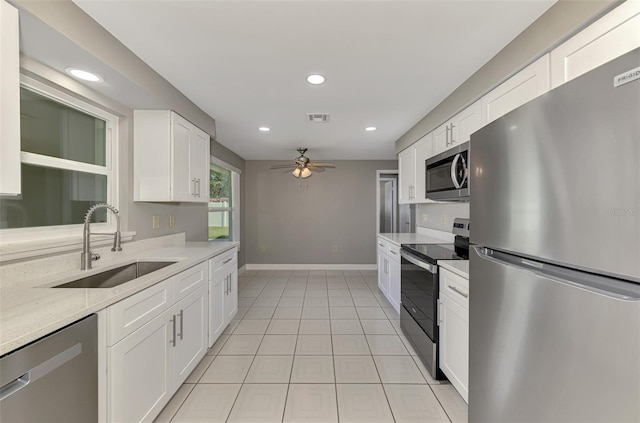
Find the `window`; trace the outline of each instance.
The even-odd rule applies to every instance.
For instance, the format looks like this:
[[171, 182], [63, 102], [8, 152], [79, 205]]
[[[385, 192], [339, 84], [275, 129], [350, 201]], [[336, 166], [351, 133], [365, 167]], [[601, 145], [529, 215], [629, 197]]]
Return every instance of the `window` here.
[[[18, 231], [25, 230], [41, 235], [43, 227], [51, 230], [77, 228], [83, 223], [85, 213], [93, 204], [107, 202], [116, 205], [114, 168], [115, 146], [111, 137], [117, 124], [117, 118], [97, 108], [30, 78], [23, 77], [20, 96], [21, 134], [21, 167], [22, 191], [20, 196], [0, 198], [0, 229]], [[104, 209], [93, 214], [93, 222], [103, 223], [103, 227], [109, 225], [112, 218]]]
[[208, 220], [208, 239], [213, 240], [226, 241], [239, 239], [239, 173], [230, 169], [230, 166], [212, 157], [212, 162], [210, 166], [210, 190]]

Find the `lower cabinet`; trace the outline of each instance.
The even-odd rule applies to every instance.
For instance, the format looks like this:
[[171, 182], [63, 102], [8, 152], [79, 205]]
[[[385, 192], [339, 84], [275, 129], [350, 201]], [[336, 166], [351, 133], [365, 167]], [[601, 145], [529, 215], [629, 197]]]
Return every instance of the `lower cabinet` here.
[[377, 247], [377, 258], [378, 280], [378, 286], [387, 299], [398, 313], [400, 309], [400, 260], [400, 246], [390, 242], [378, 236]]
[[[207, 352], [208, 305], [207, 262], [188, 269], [173, 277], [123, 300], [107, 309], [109, 332], [115, 335], [108, 339], [107, 356], [107, 406], [108, 422], [141, 422], [152, 421], [158, 414]], [[184, 289], [183, 281], [193, 281], [198, 279], [198, 274], [204, 275], [204, 279]], [[134, 331], [127, 331], [126, 327], [135, 327]], [[183, 298], [174, 303], [172, 298]]]
[[469, 346], [469, 329], [468, 280], [454, 273], [440, 267], [440, 281], [439, 318], [439, 352], [440, 368], [463, 398], [468, 403]]
[[208, 346], [211, 347], [231, 321], [236, 316], [238, 308], [238, 281], [237, 258], [237, 247], [230, 250], [209, 260], [209, 317]]

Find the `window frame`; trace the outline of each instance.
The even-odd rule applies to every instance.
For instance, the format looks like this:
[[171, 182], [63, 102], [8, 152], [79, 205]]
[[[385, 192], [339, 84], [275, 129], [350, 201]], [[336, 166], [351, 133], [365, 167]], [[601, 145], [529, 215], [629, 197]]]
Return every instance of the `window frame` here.
[[[119, 209], [118, 158], [118, 133], [119, 117], [104, 109], [29, 76], [20, 74], [20, 87], [28, 90], [68, 107], [105, 121], [105, 166], [91, 164], [27, 152], [20, 150], [20, 163], [106, 176], [107, 181], [106, 194], [108, 203]], [[77, 224], [0, 229], [0, 245], [14, 242], [33, 241], [45, 239], [82, 236], [83, 223]], [[116, 227], [116, 220], [112, 213], [108, 213], [106, 222], [93, 223], [92, 227], [96, 232], [115, 231]], [[8, 199], [21, 198], [17, 195], [4, 197]]]
[[231, 207], [211, 207], [208, 202], [208, 208], [207, 213], [212, 212], [229, 211], [231, 215], [231, 239], [225, 240], [207, 239], [211, 242], [239, 242], [240, 236], [240, 177], [241, 171], [233, 166], [211, 155], [210, 158], [210, 165], [214, 165], [229, 171], [231, 172]]

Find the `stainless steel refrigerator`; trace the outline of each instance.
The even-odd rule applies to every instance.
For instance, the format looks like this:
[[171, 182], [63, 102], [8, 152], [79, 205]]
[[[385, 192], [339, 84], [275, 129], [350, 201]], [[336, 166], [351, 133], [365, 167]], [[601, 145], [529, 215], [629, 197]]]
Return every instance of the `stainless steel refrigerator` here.
[[472, 134], [470, 156], [471, 225], [470, 281], [469, 422], [480, 422], [640, 422], [640, 48], [559, 87], [513, 111]]

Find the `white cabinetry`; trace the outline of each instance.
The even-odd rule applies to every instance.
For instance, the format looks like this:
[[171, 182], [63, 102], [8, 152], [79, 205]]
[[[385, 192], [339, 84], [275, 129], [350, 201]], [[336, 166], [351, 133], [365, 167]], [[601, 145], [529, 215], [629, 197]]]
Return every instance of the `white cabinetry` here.
[[400, 246], [386, 240], [379, 236], [377, 240], [377, 257], [378, 279], [378, 285], [381, 291], [399, 314], [400, 308]]
[[21, 191], [20, 127], [19, 36], [19, 21], [17, 9], [10, 5], [6, 1], [1, 0], [0, 7], [0, 27], [2, 31], [0, 39], [0, 102], [0, 162], [0, 195], [19, 195]]
[[634, 0], [628, 0], [559, 46], [551, 52], [551, 87], [554, 88], [574, 78], [640, 46], [640, 1]]
[[439, 351], [440, 367], [464, 400], [468, 402], [469, 347], [469, 284], [468, 280], [446, 269], [440, 268], [439, 282], [440, 286], [440, 294], [438, 315], [439, 319]]
[[471, 134], [481, 128], [482, 124], [480, 105], [479, 101], [460, 112], [447, 122], [436, 129], [433, 133], [433, 154], [434, 156], [462, 143], [469, 141]]
[[423, 203], [432, 201], [426, 199], [425, 184], [425, 161], [432, 156], [433, 148], [432, 133], [425, 136], [408, 148], [399, 153], [398, 157], [399, 177], [399, 193], [398, 202], [402, 204]]
[[545, 55], [516, 74], [487, 94], [481, 100], [482, 120], [483, 124], [487, 124], [533, 99], [534, 98], [549, 91], [549, 53]]
[[235, 247], [230, 250], [209, 260], [209, 272], [210, 276], [209, 285], [209, 346], [213, 345], [222, 332], [236, 315], [238, 306], [238, 292], [237, 285], [238, 281], [237, 268], [237, 248]]
[[208, 319], [207, 272], [207, 263], [202, 263], [117, 303], [107, 309], [107, 384], [108, 420], [114, 422], [129, 422], [152, 421], [206, 353], [206, 339]]
[[210, 144], [208, 134], [174, 112], [165, 110], [135, 110], [134, 115], [134, 201], [184, 202], [209, 202], [209, 156]]

